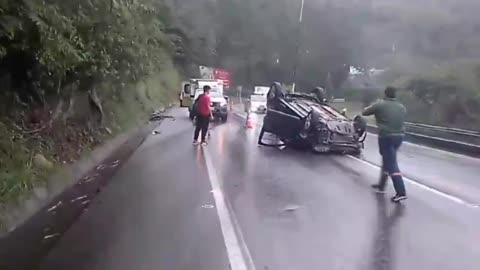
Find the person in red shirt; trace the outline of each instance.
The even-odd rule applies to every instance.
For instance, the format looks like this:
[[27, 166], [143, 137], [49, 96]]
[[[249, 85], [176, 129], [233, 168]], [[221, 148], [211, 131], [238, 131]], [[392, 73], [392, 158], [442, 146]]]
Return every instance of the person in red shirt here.
[[201, 130], [202, 133], [201, 138], [201, 142], [203, 146], [207, 144], [205, 139], [208, 131], [210, 119], [212, 118], [211, 106], [211, 102], [209, 94], [211, 89], [210, 86], [203, 86], [204, 93], [199, 96], [197, 100], [196, 117], [196, 128], [195, 128], [193, 144], [198, 146], [198, 138]]

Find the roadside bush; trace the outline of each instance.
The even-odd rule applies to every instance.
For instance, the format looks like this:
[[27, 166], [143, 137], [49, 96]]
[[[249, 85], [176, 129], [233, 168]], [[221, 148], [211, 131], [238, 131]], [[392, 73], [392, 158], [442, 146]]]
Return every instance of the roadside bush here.
[[[86, 0], [82, 1], [62, 0], [0, 0], [0, 232], [2, 228], [1, 212], [5, 203], [20, 200], [35, 186], [44, 184], [50, 174], [61, 166], [74, 162], [90, 149], [113, 135], [124, 132], [133, 125], [141, 124], [153, 109], [166, 105], [175, 98], [179, 80], [177, 69], [172, 62], [178, 54], [176, 46], [182, 46], [181, 42], [173, 43], [175, 32], [169, 24], [170, 18], [162, 0]], [[38, 155], [49, 165], [47, 169], [33, 163]]]
[[427, 122], [448, 126], [462, 127], [472, 129], [480, 129], [480, 90], [476, 87], [480, 87], [480, 78], [474, 73], [478, 72], [478, 67], [465, 67], [458, 70], [449, 70], [439, 76], [428, 76], [416, 78], [409, 81], [406, 86], [407, 91], [411, 98], [406, 100], [406, 105], [410, 108], [418, 108], [418, 112], [412, 115], [418, 116], [420, 121], [425, 117]]
[[382, 98], [383, 93], [383, 89], [369, 88], [353, 88], [349, 89], [345, 89], [345, 98], [347, 101], [360, 103], [364, 107], [368, 106], [377, 100], [377, 99]]
[[[480, 126], [480, 63], [472, 61], [461, 61], [461, 62], [445, 65], [433, 66], [427, 67], [423, 65], [423, 69], [415, 68], [414, 72], [403, 67], [392, 68], [382, 75], [382, 84], [387, 85], [392, 85], [400, 89], [399, 94], [399, 98], [406, 106], [408, 110], [408, 121], [433, 124], [437, 125], [473, 129], [479, 130]], [[356, 102], [361, 102], [370, 101], [376, 97], [367, 91], [361, 91], [362, 95], [359, 99], [358, 94], [354, 97]], [[377, 97], [381, 97], [381, 91], [377, 91]]]
[[[168, 23], [168, 15], [162, 1], [150, 0], [118, 0], [104, 1], [98, 0], [76, 1], [54, 0], [0, 0], [0, 55], [1, 73], [10, 75], [13, 89], [27, 102], [29, 96], [34, 96], [40, 102], [45, 94], [54, 93], [63, 86], [80, 80], [84, 91], [97, 83], [107, 81], [127, 83], [135, 83], [158, 71], [167, 56], [173, 53], [172, 44], [164, 31]], [[27, 94], [22, 96], [23, 91]]]

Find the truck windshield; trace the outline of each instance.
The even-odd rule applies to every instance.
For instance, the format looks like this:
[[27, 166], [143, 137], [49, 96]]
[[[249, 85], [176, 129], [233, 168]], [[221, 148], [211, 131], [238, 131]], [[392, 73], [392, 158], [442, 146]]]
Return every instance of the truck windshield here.
[[[223, 97], [223, 94], [220, 92], [213, 89], [210, 92], [210, 97]], [[199, 96], [204, 93], [203, 89], [199, 88], [198, 88], [195, 93], [195, 99]]]
[[210, 96], [213, 97], [223, 97], [222, 93], [221, 93], [218, 91], [212, 91], [214, 90], [210, 91]]
[[251, 101], [256, 102], [264, 102], [266, 101], [266, 97], [262, 95], [252, 95], [251, 97]]

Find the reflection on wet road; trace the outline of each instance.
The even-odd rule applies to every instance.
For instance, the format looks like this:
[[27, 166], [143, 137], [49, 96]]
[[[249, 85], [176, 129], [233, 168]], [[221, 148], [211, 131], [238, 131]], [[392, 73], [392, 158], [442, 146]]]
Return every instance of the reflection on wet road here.
[[[117, 174], [106, 189], [94, 201], [90, 209], [71, 229], [43, 262], [40, 269], [95, 269], [183, 269], [187, 270], [244, 269], [356, 269], [374, 270], [413, 269], [478, 269], [480, 262], [479, 209], [445, 198], [421, 185], [407, 183], [410, 199], [401, 206], [389, 202], [388, 195], [383, 196], [372, 193], [368, 186], [377, 180], [378, 170], [358, 160], [343, 156], [316, 155], [285, 149], [258, 147], [256, 142], [262, 117], [255, 117], [255, 129], [244, 129], [241, 117], [231, 117], [228, 123], [214, 127], [209, 145], [204, 149], [191, 146], [192, 126], [183, 110], [177, 110], [178, 121], [165, 122], [160, 135], [150, 137]], [[450, 192], [456, 197], [479, 203], [479, 196], [469, 189], [476, 190], [480, 185], [467, 177], [479, 170], [478, 161], [467, 158], [457, 157], [454, 162], [447, 162], [449, 157], [429, 149], [407, 146], [402, 150], [401, 164], [409, 177], [441, 192]], [[368, 142], [362, 159], [375, 166], [378, 158], [376, 146], [372, 137]], [[436, 170], [449, 171], [448, 177], [439, 177]]]

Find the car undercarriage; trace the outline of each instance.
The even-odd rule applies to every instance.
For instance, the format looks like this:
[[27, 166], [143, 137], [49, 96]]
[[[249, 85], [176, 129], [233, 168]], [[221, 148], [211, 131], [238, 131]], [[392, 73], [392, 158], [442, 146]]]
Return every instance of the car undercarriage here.
[[[267, 111], [259, 138], [258, 144], [268, 146], [292, 146], [308, 148], [318, 153], [335, 152], [340, 153], [359, 154], [363, 148], [363, 143], [366, 137], [366, 122], [360, 115], [351, 120], [325, 103], [325, 99], [315, 94], [286, 94], [278, 83], [274, 83], [269, 91], [267, 101]], [[264, 136], [268, 133], [272, 134], [278, 138], [276, 143], [268, 142]]]

